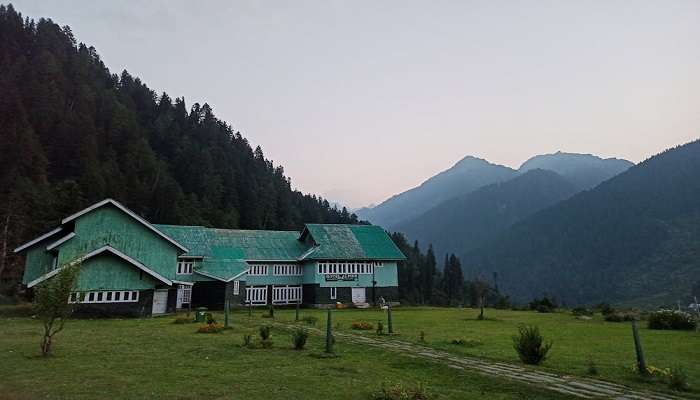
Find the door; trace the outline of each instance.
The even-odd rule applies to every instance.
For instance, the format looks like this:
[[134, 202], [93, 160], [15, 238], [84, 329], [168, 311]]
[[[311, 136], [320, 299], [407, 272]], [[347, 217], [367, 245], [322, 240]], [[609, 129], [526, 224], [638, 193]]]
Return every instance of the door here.
[[152, 310], [153, 315], [159, 314], [163, 314], [166, 312], [167, 308], [168, 290], [155, 290], [154, 292]]
[[352, 288], [352, 302], [356, 304], [361, 303], [365, 303], [366, 301], [366, 288]]

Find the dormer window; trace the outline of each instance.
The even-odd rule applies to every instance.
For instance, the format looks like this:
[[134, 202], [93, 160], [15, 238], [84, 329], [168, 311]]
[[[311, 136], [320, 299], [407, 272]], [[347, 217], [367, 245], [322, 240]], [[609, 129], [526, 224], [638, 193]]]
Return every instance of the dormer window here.
[[191, 275], [193, 271], [194, 262], [192, 261], [187, 261], [181, 260], [183, 261], [178, 261], [177, 266], [177, 274], [180, 275]]

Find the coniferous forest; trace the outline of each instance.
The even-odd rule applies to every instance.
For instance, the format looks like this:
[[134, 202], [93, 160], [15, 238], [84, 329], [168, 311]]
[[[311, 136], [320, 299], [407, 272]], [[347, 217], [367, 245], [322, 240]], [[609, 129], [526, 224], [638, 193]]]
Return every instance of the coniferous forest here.
[[16, 246], [56, 224], [60, 218], [107, 197], [114, 198], [153, 222], [213, 226], [225, 228], [298, 229], [306, 222], [333, 223], [358, 223], [356, 216], [330, 206], [326, 200], [294, 190], [282, 167], [265, 158], [260, 146], [255, 148], [229, 124], [217, 118], [208, 104], [187, 105], [184, 98], [172, 98], [165, 93], [157, 94], [137, 78], [124, 71], [118, 75], [108, 70], [94, 48], [77, 42], [69, 27], [61, 27], [47, 18], [36, 21], [25, 19], [9, 5], [0, 7], [0, 279], [11, 284], [21, 273], [21, 262], [11, 252]]

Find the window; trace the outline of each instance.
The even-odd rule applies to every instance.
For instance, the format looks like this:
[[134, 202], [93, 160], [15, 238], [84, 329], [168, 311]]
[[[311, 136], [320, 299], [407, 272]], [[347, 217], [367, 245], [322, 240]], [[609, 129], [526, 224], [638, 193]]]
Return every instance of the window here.
[[192, 274], [194, 263], [193, 261], [178, 261], [177, 266], [177, 274], [180, 275], [188, 275]]
[[292, 286], [286, 285], [284, 286], [272, 286], [273, 293], [272, 300], [272, 304], [293, 304], [300, 303], [302, 299], [302, 286]]
[[335, 299], [337, 298], [337, 288], [333, 287], [331, 287], [330, 290], [330, 299], [334, 300]]
[[369, 274], [373, 274], [374, 265], [380, 266], [383, 262], [369, 262], [365, 261], [359, 262], [351, 262], [347, 261], [343, 262], [325, 262], [323, 261], [318, 263], [318, 274]]
[[182, 285], [178, 285], [178, 287], [176, 304], [176, 308], [182, 308], [183, 304], [190, 304], [191, 298], [192, 289], [192, 285]]
[[233, 295], [239, 295], [240, 291], [240, 281], [236, 280], [235, 280], [233, 284]]
[[261, 276], [268, 275], [268, 266], [263, 264], [255, 264], [250, 266], [249, 270], [248, 275], [255, 276]]
[[273, 275], [280, 276], [298, 276], [302, 275], [302, 268], [300, 265], [292, 264], [282, 264], [278, 265], [273, 265]]
[[69, 303], [107, 303], [130, 302], [138, 302], [139, 291], [94, 291], [92, 292], [71, 292], [69, 299]]

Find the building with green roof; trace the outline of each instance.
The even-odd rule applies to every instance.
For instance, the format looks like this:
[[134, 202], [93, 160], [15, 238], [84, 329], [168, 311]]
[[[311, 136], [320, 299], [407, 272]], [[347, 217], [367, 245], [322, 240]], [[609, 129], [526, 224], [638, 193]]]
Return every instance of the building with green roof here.
[[23, 283], [30, 289], [55, 275], [64, 266], [80, 262], [80, 273], [76, 289], [68, 301], [79, 302], [79, 311], [108, 315], [148, 315], [172, 312], [180, 308], [206, 306], [212, 308], [222, 308], [226, 300], [234, 304], [254, 306], [301, 304], [321, 307], [342, 303], [364, 307], [379, 300], [394, 301], [398, 299], [398, 263], [406, 259], [381, 227], [369, 225], [306, 224], [302, 231], [237, 230], [190, 226], [152, 224], [113, 199], [106, 199], [62, 220], [59, 227], [17, 248], [14, 252], [27, 254]]

